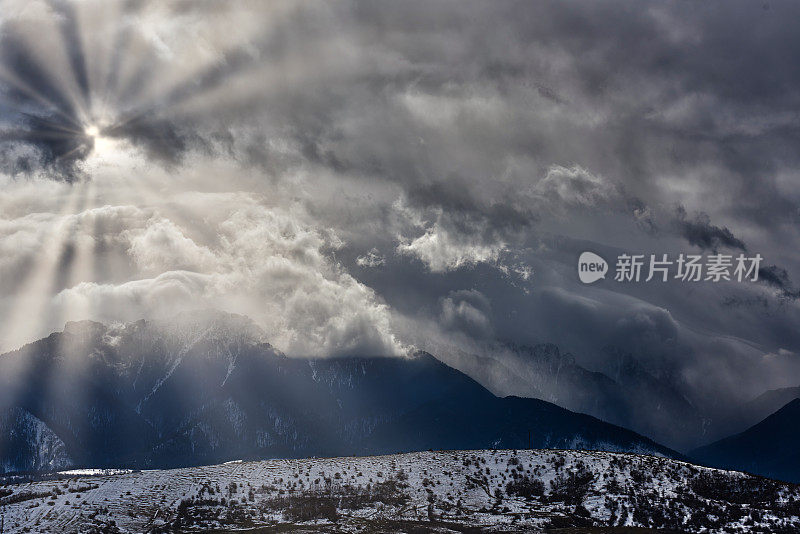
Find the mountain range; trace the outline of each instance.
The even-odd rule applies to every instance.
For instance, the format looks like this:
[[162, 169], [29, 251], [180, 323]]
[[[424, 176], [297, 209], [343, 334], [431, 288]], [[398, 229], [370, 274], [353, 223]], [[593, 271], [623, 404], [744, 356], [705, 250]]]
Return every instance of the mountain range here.
[[768, 390], [754, 398], [741, 404], [731, 411], [730, 415], [719, 422], [715, 426], [715, 435], [717, 439], [739, 433], [760, 422], [793, 400], [800, 398], [800, 387], [787, 387], [776, 389]]
[[723, 468], [732, 468], [768, 477], [796, 483], [800, 483], [800, 429], [797, 424], [800, 419], [800, 399], [795, 398], [777, 411], [741, 433], [728, 437], [692, 451], [689, 454], [693, 459], [705, 464]]
[[185, 315], [168, 322], [141, 321], [125, 324], [105, 325], [88, 321], [68, 323], [63, 331], [0, 356], [0, 467], [4, 472], [61, 469], [69, 466], [159, 468], [216, 463], [236, 459], [377, 454], [432, 449], [523, 448], [527, 447], [631, 451], [678, 457], [678, 453], [632, 431], [560, 407], [544, 400], [515, 397], [498, 397], [461, 372], [422, 352], [406, 358], [384, 357], [288, 358], [272, 347], [248, 318], [218, 313]]
[[633, 355], [608, 346], [605, 350], [606, 360], [616, 362], [612, 372], [606, 373], [590, 370], [580, 365], [570, 353], [561, 352], [555, 344], [545, 343], [531, 346], [508, 344], [488, 350], [487, 354], [502, 352], [502, 358], [473, 354], [462, 351], [443, 351], [437, 356], [480, 382], [498, 396], [510, 395], [539, 398], [577, 412], [589, 414], [604, 420], [633, 430], [679, 451], [696, 447], [707, 431], [708, 419], [682, 391], [680, 385], [668, 377], [658, 376], [641, 365]]

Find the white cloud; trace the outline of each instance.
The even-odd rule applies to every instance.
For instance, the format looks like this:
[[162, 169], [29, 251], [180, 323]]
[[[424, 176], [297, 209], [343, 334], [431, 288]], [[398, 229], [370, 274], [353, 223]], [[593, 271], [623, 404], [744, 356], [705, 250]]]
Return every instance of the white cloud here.
[[506, 246], [504, 242], [485, 243], [481, 236], [453, 232], [436, 223], [421, 236], [414, 239], [401, 241], [397, 248], [399, 253], [412, 256], [420, 260], [433, 272], [444, 272], [474, 265], [478, 263], [495, 263]]
[[386, 261], [384, 256], [380, 254], [377, 248], [372, 248], [367, 254], [360, 256], [356, 259], [356, 262], [359, 266], [373, 268], [379, 267], [385, 264]]
[[[264, 329], [271, 343], [289, 354], [322, 356], [336, 354], [402, 354], [406, 349], [394, 335], [390, 310], [369, 287], [363, 285], [342, 269], [332, 253], [344, 245], [336, 230], [319, 224], [297, 197], [283, 189], [272, 189], [270, 199], [256, 191], [248, 192], [237, 190], [249, 179], [242, 169], [229, 165], [224, 171], [231, 187], [221, 188], [213, 179], [215, 171], [204, 161], [189, 162], [161, 182], [160, 169], [152, 169], [149, 178], [160, 182], [159, 191], [150, 191], [147, 184], [138, 181], [135, 169], [141, 154], [131, 168], [122, 160], [116, 160], [110, 174], [98, 167], [94, 181], [53, 185], [42, 181], [37, 196], [31, 182], [9, 182], [0, 195], [0, 206], [14, 207], [0, 215], [0, 272], [13, 283], [0, 285], [0, 310], [4, 315], [21, 317], [25, 310], [37, 317], [25, 340], [10, 336], [18, 344], [61, 328], [66, 320], [89, 318], [104, 321], [126, 321], [146, 317], [167, 317], [185, 309], [217, 308], [250, 316]], [[109, 203], [129, 198], [138, 200], [138, 206]], [[15, 295], [19, 285], [26, 287], [24, 296]], [[65, 260], [64, 250], [73, 251]], [[54, 284], [61, 279], [65, 287]]]
[[186, 270], [198, 272], [206, 272], [218, 269], [217, 260], [212, 252], [205, 247], [199, 246], [192, 240], [185, 236], [179, 227], [169, 219], [150, 220], [145, 228], [134, 230], [125, 230], [124, 236], [130, 243], [128, 252], [143, 272], [161, 272], [171, 270]]
[[566, 167], [558, 165], [551, 165], [546, 174], [534, 187], [534, 193], [545, 200], [543, 207], [594, 207], [619, 198], [618, 192], [615, 186], [600, 176], [596, 175], [577, 165]]
[[445, 298], [441, 299], [441, 311], [439, 319], [441, 325], [445, 328], [450, 330], [461, 331], [473, 338], [479, 339], [491, 337], [494, 330], [489, 315], [491, 308], [488, 298], [477, 290], [461, 290], [452, 292]]

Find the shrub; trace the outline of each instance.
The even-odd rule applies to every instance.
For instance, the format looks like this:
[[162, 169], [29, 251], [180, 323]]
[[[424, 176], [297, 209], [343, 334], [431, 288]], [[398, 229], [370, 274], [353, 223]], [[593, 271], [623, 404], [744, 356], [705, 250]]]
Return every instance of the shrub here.
[[564, 475], [560, 475], [551, 481], [551, 491], [550, 500], [564, 502], [568, 504], [580, 504], [594, 479], [594, 474], [585, 468], [579, 468]]
[[506, 487], [506, 491], [509, 496], [517, 496], [529, 499], [544, 495], [545, 487], [544, 483], [539, 478], [531, 477], [526, 475], [509, 482]]

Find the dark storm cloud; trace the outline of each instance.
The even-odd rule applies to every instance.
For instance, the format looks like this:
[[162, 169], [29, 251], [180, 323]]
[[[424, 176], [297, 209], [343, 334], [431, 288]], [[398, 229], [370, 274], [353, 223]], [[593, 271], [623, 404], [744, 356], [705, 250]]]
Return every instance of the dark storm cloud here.
[[[54, 115], [47, 118], [34, 115], [26, 115], [19, 119], [15, 126], [0, 133], [0, 142], [6, 145], [2, 158], [0, 169], [12, 175], [20, 175], [42, 168], [53, 171], [50, 175], [56, 178], [71, 180], [75, 175], [74, 163], [82, 158], [92, 150], [93, 141], [91, 137], [76, 133], [70, 125]], [[33, 147], [35, 152], [15, 150], [13, 144]]]
[[[771, 183], [778, 169], [797, 164], [797, 156], [786, 148], [794, 144], [794, 126], [784, 119], [796, 103], [790, 70], [755, 67], [755, 58], [773, 47], [794, 51], [797, 38], [787, 34], [775, 15], [739, 2], [725, 12], [678, 3], [635, 8], [613, 3], [602, 5], [569, 2], [536, 4], [499, 3], [490, 8], [474, 4], [404, 5], [356, 3], [352, 13], [341, 9], [337, 30], [357, 33], [360, 46], [385, 56], [385, 67], [369, 66], [296, 91], [291, 108], [273, 109], [290, 123], [303, 125], [301, 143], [309, 160], [339, 172], [356, 173], [401, 184], [415, 204], [439, 206], [451, 213], [480, 211], [493, 224], [527, 226], [535, 213], [525, 202], [525, 185], [539, 180], [551, 164], [576, 164], [620, 182], [630, 196], [650, 204], [661, 203], [671, 175], [703, 189], [690, 193], [688, 210], [709, 213], [709, 219], [679, 219], [675, 224], [691, 243], [710, 249], [719, 245], [743, 248], [737, 230], [711, 223], [719, 215], [744, 216], [737, 224], [758, 224], [790, 212], [791, 204]], [[432, 114], [453, 111], [426, 124], [406, 105], [419, 95], [420, 105], [428, 98]], [[728, 47], [741, 51], [751, 69], [718, 59]], [[753, 41], [754, 33], [741, 29], [753, 19], [763, 30], [763, 41]], [[359, 120], [359, 129], [345, 131], [341, 126], [348, 120]], [[502, 173], [510, 173], [510, 187], [496, 179]], [[721, 187], [738, 201], [716, 194]], [[744, 87], [761, 92], [749, 99]], [[770, 201], [778, 210], [760, 209]], [[645, 226], [654, 227], [654, 218], [644, 219]]]
[[61, 86], [33, 55], [24, 37], [15, 29], [7, 29], [0, 37], [2, 44], [0, 48], [0, 66], [16, 79], [14, 85], [0, 84], [0, 95], [14, 111], [11, 117], [2, 117], [4, 123], [0, 132], [0, 143], [16, 142], [30, 145], [36, 149], [35, 157], [28, 154], [22, 156], [16, 151], [5, 152], [1, 168], [7, 172], [23, 172], [33, 167], [57, 167], [67, 179], [72, 176], [72, 163], [90, 150], [90, 143], [82, 133], [82, 127], [75, 104]]
[[694, 217], [689, 218], [683, 206], [678, 206], [675, 211], [675, 217], [673, 223], [678, 233], [690, 243], [704, 250], [709, 250], [716, 253], [720, 247], [745, 251], [746, 247], [742, 241], [734, 236], [728, 228], [716, 226], [711, 224], [709, 216], [703, 212], [697, 213]]
[[[536, 262], [540, 231], [586, 236], [624, 252], [681, 252], [687, 244], [709, 252], [757, 250], [767, 258], [777, 257], [779, 248], [750, 238], [796, 217], [800, 194], [787, 180], [800, 165], [796, 151], [800, 37], [784, 22], [797, 14], [798, 6], [780, 2], [767, 11], [746, 1], [721, 5], [675, 2], [635, 5], [620, 2], [372, 3], [340, 3], [327, 12], [303, 11], [276, 41], [270, 61], [292, 53], [291, 27], [304, 37], [302, 57], [313, 71], [288, 94], [277, 88], [263, 98], [270, 115], [257, 120], [285, 125], [301, 151], [297, 164], [399, 189], [405, 206], [399, 226], [388, 225], [351, 238], [364, 248], [352, 251], [353, 262], [376, 247], [387, 260], [359, 276], [400, 310], [439, 310], [451, 292], [477, 287], [491, 305], [486, 310], [496, 335], [509, 340], [562, 342], [578, 346], [584, 354], [607, 343], [616, 344], [659, 367], [688, 369], [712, 350], [687, 331], [707, 331], [710, 339], [746, 331], [765, 347], [799, 347], [797, 337], [786, 334], [795, 314], [725, 318], [725, 299], [772, 299], [725, 286], [704, 287], [703, 297], [652, 285], [630, 288], [630, 298], [593, 295], [604, 304], [598, 308], [580, 298], [582, 290], [564, 282], [575, 266]], [[523, 293], [503, 258], [524, 256], [536, 274]], [[414, 261], [432, 261], [424, 246], [435, 244], [457, 258], [432, 273]], [[346, 39], [339, 55], [317, 57], [335, 35]], [[391, 234], [400, 233], [410, 244], [399, 254]], [[780, 256], [788, 273], [798, 269], [797, 258]], [[731, 373], [750, 371], [750, 365], [731, 364]], [[502, 242], [507, 249], [495, 255], [490, 247]], [[418, 217], [414, 231], [402, 225]], [[264, 162], [273, 160], [263, 146]]]
[[485, 220], [489, 222], [493, 231], [514, 230], [518, 231], [530, 227], [540, 218], [532, 206], [519, 205], [513, 198], [507, 198], [489, 201], [472, 196], [459, 182], [457, 178], [453, 177], [442, 182], [409, 187], [408, 198], [412, 205], [424, 207], [440, 207], [449, 215], [452, 223], [456, 227], [467, 231], [478, 221]]
[[766, 266], [759, 269], [759, 278], [768, 284], [783, 290], [788, 290], [791, 286], [787, 271], [774, 265]]
[[38, 111], [42, 110], [57, 114], [61, 119], [74, 128], [79, 126], [78, 110], [58, 79], [43, 65], [30, 48], [29, 37], [23, 34], [24, 28], [5, 28], [2, 36], [3, 46], [0, 52], [4, 69], [6, 68], [14, 79], [22, 83], [10, 85], [4, 82], [5, 96], [22, 110]]
[[59, 26], [72, 72], [73, 72], [82, 99], [90, 104], [91, 98], [86, 60], [81, 44], [75, 6], [69, 2], [62, 0], [49, 0], [48, 4], [54, 13], [59, 19]]
[[125, 119], [101, 131], [101, 135], [124, 140], [142, 148], [148, 155], [158, 161], [168, 164], [178, 163], [189, 148], [203, 146], [203, 140], [191, 130], [190, 126], [177, 124], [172, 121], [146, 115], [140, 115], [130, 119]]
[[794, 288], [786, 269], [773, 265], [769, 265], [760, 268], [758, 274], [759, 279], [766, 284], [780, 290], [781, 296], [785, 298], [794, 299], [800, 298], [800, 289]]

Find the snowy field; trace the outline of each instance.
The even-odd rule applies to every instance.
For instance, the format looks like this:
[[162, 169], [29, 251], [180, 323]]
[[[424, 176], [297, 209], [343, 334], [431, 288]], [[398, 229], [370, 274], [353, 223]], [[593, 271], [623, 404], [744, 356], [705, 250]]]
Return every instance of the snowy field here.
[[0, 487], [0, 502], [5, 503], [5, 532], [185, 532], [200, 531], [371, 532], [623, 532], [609, 527], [647, 527], [679, 532], [800, 532], [800, 490], [794, 486], [734, 472], [709, 469], [678, 461], [649, 456], [602, 452], [541, 450], [425, 452], [375, 457], [230, 462], [216, 466], [111, 474], [93, 471], [64, 473], [59, 479]]

